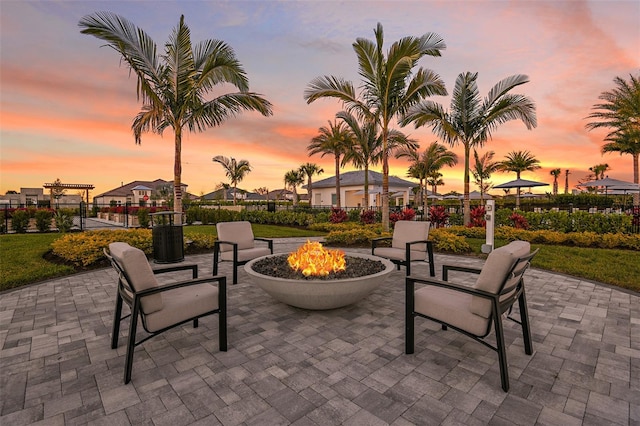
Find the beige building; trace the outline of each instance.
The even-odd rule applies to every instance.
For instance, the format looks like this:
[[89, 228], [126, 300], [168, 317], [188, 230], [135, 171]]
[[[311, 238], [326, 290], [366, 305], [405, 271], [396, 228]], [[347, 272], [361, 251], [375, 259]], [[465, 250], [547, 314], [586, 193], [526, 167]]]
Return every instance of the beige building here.
[[[93, 197], [93, 204], [99, 207], [108, 206], [117, 206], [129, 204], [133, 206], [150, 205], [166, 205], [169, 201], [173, 199], [173, 182], [160, 179], [152, 181], [134, 181]], [[182, 184], [183, 197], [187, 197], [186, 184]]]

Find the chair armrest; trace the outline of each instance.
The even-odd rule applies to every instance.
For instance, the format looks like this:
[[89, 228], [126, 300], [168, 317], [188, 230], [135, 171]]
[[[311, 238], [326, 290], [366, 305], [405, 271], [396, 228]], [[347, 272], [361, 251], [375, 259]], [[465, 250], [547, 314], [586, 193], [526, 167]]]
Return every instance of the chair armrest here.
[[215, 241], [214, 242], [214, 248], [217, 249], [218, 249], [221, 244], [225, 244], [237, 247], [238, 244], [234, 242], [231, 241], [217, 240]]
[[407, 287], [413, 287], [415, 283], [421, 284], [430, 285], [441, 287], [452, 290], [470, 294], [490, 299], [496, 299], [500, 296], [483, 290], [481, 290], [471, 287], [453, 283], [447, 282], [441, 280], [425, 278], [419, 278], [411, 276], [407, 276], [406, 281]]
[[385, 241], [392, 240], [393, 237], [389, 236], [387, 237], [381, 237], [373, 238], [371, 241], [372, 247], [371, 245], [372, 251], [376, 248], [379, 242]]
[[273, 240], [271, 239], [256, 237], [254, 237], [254, 240], [257, 241], [267, 242], [268, 244], [268, 246], [272, 253], [273, 253]]
[[189, 265], [170, 266], [153, 269], [153, 274], [158, 274], [172, 272], [187, 270], [192, 270], [192, 279], [198, 278], [198, 268], [197, 264], [187, 264]]
[[195, 279], [177, 282], [167, 284], [156, 287], [145, 289], [134, 294], [138, 297], [141, 297], [166, 291], [178, 288], [201, 284], [211, 282], [217, 282], [221, 286], [226, 286], [226, 276], [214, 276], [212, 277], [199, 278]]
[[481, 272], [481, 268], [477, 268], [465, 267], [453, 265], [443, 265], [442, 276], [444, 281], [448, 281], [448, 271], [455, 271], [471, 273], [478, 274]]

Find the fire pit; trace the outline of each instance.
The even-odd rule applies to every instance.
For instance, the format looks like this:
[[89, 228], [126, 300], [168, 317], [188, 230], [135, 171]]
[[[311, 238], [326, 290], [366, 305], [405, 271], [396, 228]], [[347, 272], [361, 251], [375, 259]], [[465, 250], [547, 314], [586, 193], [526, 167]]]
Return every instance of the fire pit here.
[[370, 255], [354, 253], [345, 254], [338, 250], [326, 250], [318, 243], [308, 242], [292, 254], [269, 255], [252, 260], [245, 265], [245, 270], [256, 284], [275, 299], [286, 304], [304, 309], [317, 310], [333, 309], [349, 305], [359, 301], [381, 285], [385, 279], [394, 269], [393, 263], [389, 260]]

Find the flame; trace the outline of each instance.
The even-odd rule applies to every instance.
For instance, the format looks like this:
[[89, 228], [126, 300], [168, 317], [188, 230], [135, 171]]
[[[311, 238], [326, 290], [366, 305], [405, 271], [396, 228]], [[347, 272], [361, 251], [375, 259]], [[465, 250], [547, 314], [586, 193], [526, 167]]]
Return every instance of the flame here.
[[321, 243], [308, 241], [304, 245], [300, 246], [296, 252], [291, 252], [287, 259], [291, 268], [297, 271], [301, 271], [304, 276], [325, 276], [332, 272], [336, 272], [345, 270], [346, 266], [344, 254], [341, 250], [327, 250], [322, 247]]

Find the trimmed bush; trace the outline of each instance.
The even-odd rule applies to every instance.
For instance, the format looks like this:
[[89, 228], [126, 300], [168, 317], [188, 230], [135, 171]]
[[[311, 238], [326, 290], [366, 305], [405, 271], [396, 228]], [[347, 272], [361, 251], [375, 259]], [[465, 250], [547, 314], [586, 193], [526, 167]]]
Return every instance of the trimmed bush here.
[[53, 251], [54, 254], [78, 266], [87, 266], [97, 262], [105, 258], [103, 251], [111, 242], [121, 241], [129, 244], [142, 250], [148, 255], [152, 253], [152, 235], [151, 230], [143, 229], [131, 229], [129, 230], [110, 230], [88, 231], [81, 233], [74, 233], [63, 236], [52, 243]]
[[39, 209], [35, 214], [36, 226], [39, 232], [49, 232], [51, 225], [51, 220], [53, 216], [53, 211], [46, 209]]
[[30, 220], [29, 213], [25, 210], [19, 209], [12, 212], [12, 229], [17, 233], [26, 233], [29, 223], [29, 218]]

